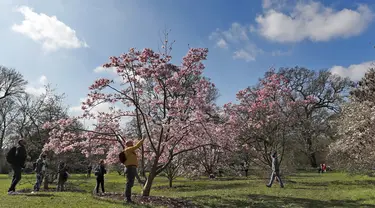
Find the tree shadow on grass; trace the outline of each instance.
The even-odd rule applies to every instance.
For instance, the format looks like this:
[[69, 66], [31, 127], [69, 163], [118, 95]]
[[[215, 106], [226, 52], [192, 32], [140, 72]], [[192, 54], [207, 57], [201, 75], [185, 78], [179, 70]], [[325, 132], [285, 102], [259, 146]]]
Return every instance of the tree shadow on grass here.
[[207, 195], [202, 195], [198, 196], [192, 197], [187, 198], [185, 198], [194, 202], [198, 208], [209, 207], [231, 208], [231, 207], [235, 208], [240, 207], [249, 207], [250, 203], [246, 200], [242, 200], [225, 198], [217, 196]]
[[330, 182], [331, 184], [336, 185], [354, 186], [366, 186], [375, 185], [375, 180], [355, 180], [353, 181], [334, 181]]
[[367, 187], [369, 188], [375, 185], [375, 180], [364, 180], [346, 181], [342, 181], [338, 180], [334, 181], [314, 182], [305, 182], [307, 181], [299, 182], [291, 180], [286, 181], [292, 184], [296, 184], [304, 186], [315, 187], [326, 187], [331, 185], [334, 186], [357, 186], [366, 188]]
[[25, 195], [29, 197], [55, 197], [57, 196], [53, 194], [41, 193], [36, 193], [34, 194], [30, 193], [26, 194], [28, 193], [24, 194]]
[[[196, 184], [186, 185], [182, 187], [176, 188], [175, 191], [182, 192], [191, 192], [198, 191], [213, 190], [228, 189], [232, 189], [246, 187], [251, 187], [251, 184], [247, 183], [234, 183], [230, 184]], [[156, 189], [160, 189], [162, 188], [158, 188]]]
[[226, 198], [223, 197], [206, 195], [202, 196], [190, 197], [189, 199], [193, 201], [200, 207], [234, 207], [250, 207], [269, 208], [289, 206], [296, 207], [309, 207], [313, 208], [318, 207], [348, 207], [346, 208], [366, 207], [375, 208], [375, 205], [365, 204], [361, 204], [360, 200], [355, 201], [353, 200], [334, 200], [326, 201], [310, 199], [302, 198], [286, 197], [282, 197], [263, 195], [259, 195], [253, 194], [251, 195], [245, 195], [247, 198], [247, 200], [242, 200]]
[[123, 206], [125, 205], [125, 207], [128, 206], [134, 208], [152, 208], [152, 206], [146, 205], [131, 204], [127, 204], [124, 200], [118, 200], [109, 198], [105, 198], [94, 196], [93, 197], [94, 199], [100, 201], [104, 201], [108, 203], [116, 205]]
[[367, 204], [361, 204], [362, 200], [331, 200], [327, 201], [311, 199], [302, 198], [288, 197], [282, 197], [263, 195], [259, 195], [253, 194], [248, 196], [251, 202], [250, 205], [253, 205], [255, 207], [266, 208], [277, 207], [281, 207], [284, 205], [292, 205], [298, 207], [313, 207], [311, 208], [320, 207], [354, 207], [352, 208], [359, 207], [368, 207], [375, 208], [375, 205]]

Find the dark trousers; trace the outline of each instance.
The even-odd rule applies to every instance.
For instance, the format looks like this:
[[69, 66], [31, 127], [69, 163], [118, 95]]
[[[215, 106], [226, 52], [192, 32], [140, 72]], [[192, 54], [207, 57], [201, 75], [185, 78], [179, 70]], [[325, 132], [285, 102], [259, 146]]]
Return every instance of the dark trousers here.
[[22, 170], [21, 166], [16, 165], [12, 165], [13, 172], [14, 172], [10, 188], [9, 187], [8, 192], [11, 191], [15, 191], [16, 186], [21, 179], [21, 170]]
[[96, 182], [96, 186], [95, 190], [96, 188], [96, 193], [99, 193], [99, 186], [101, 186], [102, 192], [103, 193], [105, 193], [104, 186], [104, 177], [98, 177], [96, 178], [97, 184]]
[[126, 170], [126, 174], [127, 180], [125, 193], [126, 199], [127, 201], [131, 201], [131, 190], [134, 185], [135, 178], [137, 173], [136, 168], [136, 166], [128, 166]]
[[276, 177], [277, 179], [278, 180], [281, 187], [282, 187], [284, 186], [280, 176], [279, 171], [273, 171], [271, 175], [270, 180], [268, 186], [272, 186], [272, 185], [274, 181]]
[[44, 174], [42, 173], [37, 173], [36, 176], [36, 182], [34, 186], [34, 191], [39, 191], [40, 189], [40, 187], [42, 183], [44, 176]]
[[57, 191], [64, 191], [65, 189], [65, 182], [68, 180], [61, 178], [59, 178], [58, 181], [57, 187]]

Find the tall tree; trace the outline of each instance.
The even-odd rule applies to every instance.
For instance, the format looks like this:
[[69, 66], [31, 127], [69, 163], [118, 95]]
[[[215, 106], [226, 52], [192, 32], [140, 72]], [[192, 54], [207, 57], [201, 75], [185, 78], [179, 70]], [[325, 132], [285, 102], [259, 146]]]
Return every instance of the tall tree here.
[[373, 167], [375, 156], [374, 146], [375, 142], [374, 139], [375, 131], [374, 127], [375, 123], [375, 98], [374, 100], [375, 73], [375, 69], [370, 69], [358, 84], [351, 92], [351, 101], [345, 105], [342, 113], [334, 122], [338, 129], [337, 137], [337, 141], [330, 145], [330, 156], [336, 164], [334, 165], [347, 170], [364, 171], [370, 171]]
[[22, 74], [18, 72], [14, 69], [5, 67], [4, 66], [0, 66], [0, 100], [10, 96], [16, 96], [21, 94], [24, 93], [24, 89], [27, 83], [24, 79]]
[[249, 154], [252, 154], [253, 161], [252, 162], [261, 166], [266, 167], [271, 166], [271, 153], [276, 150], [281, 154], [280, 164], [287, 148], [288, 140], [291, 130], [296, 124], [298, 120], [295, 111], [302, 105], [314, 102], [314, 98], [309, 96], [304, 99], [297, 100], [293, 100], [291, 95], [292, 91], [288, 81], [283, 75], [278, 74], [271, 70], [266, 74], [265, 78], [261, 79], [257, 86], [247, 88], [238, 92], [237, 95], [238, 104], [228, 104], [225, 106], [227, 113], [230, 118], [229, 121], [233, 126], [230, 130], [232, 131], [232, 136], [238, 138], [239, 146], [246, 145]]
[[[213, 84], [202, 76], [204, 66], [202, 62], [206, 59], [208, 50], [201, 48], [191, 48], [183, 59], [182, 64], [178, 66], [170, 63], [172, 57], [167, 53], [157, 53], [150, 49], [138, 51], [131, 47], [129, 52], [118, 57], [111, 57], [109, 62], [103, 67], [116, 68], [120, 83], [104, 78], [97, 80], [90, 88], [89, 98], [83, 103], [82, 107], [85, 111], [83, 117], [95, 119], [98, 123], [94, 131], [79, 135], [67, 132], [73, 120], [66, 120], [55, 123], [47, 123], [45, 127], [56, 129], [51, 132], [48, 148], [57, 151], [66, 151], [80, 146], [85, 147], [94, 144], [99, 154], [109, 153], [107, 159], [112, 160], [121, 149], [112, 147], [117, 143], [123, 146], [125, 139], [120, 128], [120, 119], [126, 117], [140, 117], [142, 127], [142, 136], [146, 138], [145, 147], [145, 156], [151, 161], [151, 165], [146, 184], [143, 188], [143, 195], [149, 196], [155, 176], [162, 172], [177, 155], [211, 144], [207, 141], [207, 131], [217, 132], [213, 125], [209, 125], [210, 113], [216, 106], [212, 103], [207, 102]], [[125, 109], [112, 108], [110, 112], [104, 112], [94, 115], [90, 110], [100, 103], [108, 103], [125, 104]], [[170, 48], [167, 44], [163, 47]]]
[[315, 102], [303, 103], [297, 111], [299, 119], [299, 124], [298, 128], [299, 132], [296, 132], [296, 139], [300, 140], [301, 151], [309, 158], [310, 165], [313, 167], [317, 167], [317, 157], [316, 155], [322, 148], [321, 144], [326, 142], [328, 136], [322, 137], [329, 127], [329, 121], [331, 116], [340, 111], [340, 105], [343, 101], [352, 83], [348, 78], [343, 78], [333, 75], [329, 71], [325, 70], [316, 71], [307, 69], [302, 67], [296, 67], [292, 68], [281, 68], [278, 73], [288, 80], [288, 87], [291, 89], [290, 98], [295, 101], [308, 99], [310, 96]]

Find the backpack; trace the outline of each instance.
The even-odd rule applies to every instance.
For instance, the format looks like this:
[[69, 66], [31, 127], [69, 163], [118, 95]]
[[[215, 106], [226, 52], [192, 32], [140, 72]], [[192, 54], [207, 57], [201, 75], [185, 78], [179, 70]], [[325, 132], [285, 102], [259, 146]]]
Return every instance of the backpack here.
[[120, 154], [119, 152], [119, 159], [122, 164], [124, 164], [127, 159], [124, 151], [123, 150]]
[[99, 165], [98, 167], [96, 167], [94, 174], [96, 176], [97, 176], [101, 173], [101, 169]]
[[17, 146], [16, 148], [15, 146], [11, 148], [8, 152], [6, 156], [6, 159], [9, 164], [14, 164], [16, 162], [16, 158]]

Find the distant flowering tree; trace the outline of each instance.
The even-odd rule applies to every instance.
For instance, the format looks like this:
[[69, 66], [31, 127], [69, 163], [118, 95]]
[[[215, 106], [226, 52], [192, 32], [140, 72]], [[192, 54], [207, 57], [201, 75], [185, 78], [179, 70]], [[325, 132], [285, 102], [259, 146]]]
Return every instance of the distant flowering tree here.
[[[52, 128], [49, 141], [44, 148], [61, 152], [79, 148], [86, 154], [88, 149], [92, 150], [91, 154], [106, 154], [108, 161], [113, 162], [117, 161], [117, 155], [121, 149], [126, 139], [121, 129], [120, 122], [122, 118], [127, 117], [138, 118], [139, 135], [147, 139], [144, 144], [144, 156], [151, 162], [151, 166], [147, 181], [143, 189], [143, 195], [149, 196], [153, 181], [157, 174], [161, 173], [177, 155], [211, 144], [208, 139], [209, 135], [214, 135], [221, 130], [210, 124], [210, 112], [214, 110], [215, 104], [209, 101], [210, 92], [215, 85], [202, 76], [204, 66], [202, 62], [206, 59], [208, 50], [203, 48], [191, 48], [179, 66], [170, 63], [171, 57], [168, 50], [163, 53], [157, 53], [150, 49], [145, 49], [141, 51], [131, 48], [129, 52], [117, 57], [110, 57], [110, 62], [103, 65], [104, 68], [116, 69], [118, 78], [113, 80], [103, 78], [96, 80], [94, 84], [90, 86], [90, 92], [87, 99], [82, 105], [84, 113], [81, 117], [59, 121], [55, 123], [46, 123], [45, 128]], [[94, 119], [98, 122], [92, 131], [83, 131], [79, 133], [68, 130], [77, 118]], [[111, 112], [92, 113], [92, 109], [102, 103], [107, 103], [125, 106], [121, 108], [111, 108]], [[170, 48], [167, 40], [164, 48]]]
[[370, 170], [374, 168], [375, 153], [374, 149], [375, 139], [374, 141], [375, 131], [375, 101], [374, 97], [375, 81], [375, 69], [370, 69], [358, 84], [358, 85], [351, 90], [351, 100], [349, 103], [345, 104], [342, 112], [335, 121], [333, 124], [337, 126], [338, 132], [336, 136], [339, 140], [330, 145], [330, 150], [329, 157], [335, 164], [336, 168], [342, 168], [347, 170], [366, 171]]
[[298, 118], [295, 113], [299, 106], [308, 103], [315, 101], [313, 97], [308, 97], [307, 99], [295, 100], [291, 99], [291, 89], [288, 85], [288, 80], [271, 70], [266, 75], [266, 77], [260, 80], [259, 84], [255, 87], [243, 89], [237, 93], [237, 104], [230, 103], [225, 105], [226, 113], [229, 118], [229, 122], [232, 126], [230, 135], [236, 138], [239, 145], [251, 155], [252, 162], [264, 167], [271, 166], [271, 160], [270, 155], [273, 151], [277, 150], [280, 155], [280, 162], [282, 161], [284, 153], [286, 149], [288, 136], [291, 132], [292, 127], [298, 122]]

